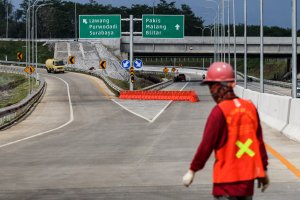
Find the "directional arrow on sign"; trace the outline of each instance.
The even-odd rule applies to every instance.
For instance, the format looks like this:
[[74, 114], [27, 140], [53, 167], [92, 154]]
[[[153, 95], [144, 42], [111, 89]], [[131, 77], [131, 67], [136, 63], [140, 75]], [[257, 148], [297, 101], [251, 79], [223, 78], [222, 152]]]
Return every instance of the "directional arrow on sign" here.
[[69, 56], [68, 63], [71, 64], [75, 64], [75, 57], [73, 56]]
[[102, 69], [106, 69], [106, 61], [104, 60], [100, 60], [100, 68]]
[[33, 66], [27, 66], [24, 70], [26, 73], [32, 75], [30, 74], [34, 73], [35, 69]]
[[24, 55], [20, 52], [17, 52], [17, 58], [19, 61], [22, 60], [23, 56]]
[[175, 28], [177, 29], [175, 30], [179, 30], [180, 26], [179, 24], [176, 24]]
[[142, 68], [142, 66], [143, 64], [141, 60], [137, 59], [134, 61], [134, 67], [138, 69]]
[[128, 60], [122, 60], [122, 63], [121, 64], [124, 69], [128, 69], [130, 66], [130, 61]]
[[83, 19], [83, 23], [86, 24], [88, 24], [87, 19]]

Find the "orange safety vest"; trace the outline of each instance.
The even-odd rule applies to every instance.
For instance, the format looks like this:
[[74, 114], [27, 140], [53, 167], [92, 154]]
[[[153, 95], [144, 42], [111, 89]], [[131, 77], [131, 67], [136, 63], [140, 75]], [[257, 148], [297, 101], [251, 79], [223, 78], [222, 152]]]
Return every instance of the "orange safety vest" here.
[[216, 160], [214, 166], [214, 183], [226, 183], [250, 180], [265, 176], [262, 160], [259, 148], [259, 143], [256, 134], [257, 134], [258, 122], [257, 114], [255, 106], [249, 101], [237, 98], [233, 100], [225, 100], [218, 104], [222, 111], [226, 119], [228, 130], [228, 137], [224, 146], [214, 152]]

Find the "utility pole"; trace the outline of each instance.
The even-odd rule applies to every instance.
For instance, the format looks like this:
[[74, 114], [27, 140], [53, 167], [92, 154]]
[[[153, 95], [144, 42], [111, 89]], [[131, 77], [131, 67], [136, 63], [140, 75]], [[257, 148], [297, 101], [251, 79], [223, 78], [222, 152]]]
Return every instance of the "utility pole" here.
[[230, 65], [230, 60], [231, 62], [230, 57], [230, 0], [228, 0], [228, 14], [227, 12], [228, 20], [228, 26], [227, 30], [228, 38], [228, 62]]
[[75, 6], [74, 4], [74, 17], [75, 25], [74, 23], [75, 27], [74, 29], [76, 30], [74, 30], [75, 32], [75, 38], [77, 41], [77, 4], [78, 3], [74, 2]]
[[263, 42], [264, 44], [263, 22], [263, 0], [260, 0], [260, 92], [263, 93], [264, 93], [264, 46]]
[[244, 0], [244, 89], [247, 89], [247, 0]]
[[[133, 65], [133, 29], [134, 31], [133, 24], [133, 15], [130, 15], [130, 67], [134, 66]], [[133, 84], [129, 78], [130, 89], [132, 92], [133, 88]]]
[[8, 7], [8, 3], [7, 1], [6, 12], [6, 38], [8, 38], [8, 14], [9, 8]]
[[295, 98], [297, 97], [297, 59], [297, 0], [292, 0], [292, 97]]
[[234, 66], [235, 76], [235, 80], [237, 83], [237, 70], [236, 55], [236, 29], [235, 14], [235, 0], [231, 0], [234, 2], [232, 2], [233, 6], [232, 11], [233, 9], [233, 26], [234, 42]]

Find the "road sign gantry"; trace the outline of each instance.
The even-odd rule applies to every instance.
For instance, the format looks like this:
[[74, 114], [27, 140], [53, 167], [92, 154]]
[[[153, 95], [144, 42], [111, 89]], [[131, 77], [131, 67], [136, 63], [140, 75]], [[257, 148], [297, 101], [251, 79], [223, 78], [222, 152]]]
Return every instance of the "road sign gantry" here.
[[184, 38], [184, 15], [143, 15], [142, 18], [142, 32], [143, 38]]

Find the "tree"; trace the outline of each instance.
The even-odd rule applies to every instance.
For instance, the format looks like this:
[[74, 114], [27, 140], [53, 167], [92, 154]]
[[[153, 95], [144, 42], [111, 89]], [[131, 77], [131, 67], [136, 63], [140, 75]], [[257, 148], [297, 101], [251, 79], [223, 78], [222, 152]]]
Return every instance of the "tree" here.
[[203, 29], [203, 22], [202, 18], [196, 17], [195, 15], [189, 6], [185, 4], [181, 5], [181, 14], [184, 15], [185, 19], [185, 35], [195, 36], [199, 36], [199, 29], [197, 28], [202, 27]]
[[[6, 29], [7, 19], [7, 15], [8, 13], [8, 17], [9, 31], [12, 22], [13, 16], [12, 18], [13, 9], [13, 5], [7, 0], [0, 0], [0, 37], [6, 37]], [[11, 35], [10, 33], [9, 36]]]

